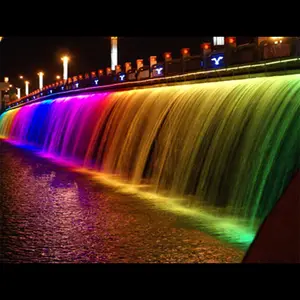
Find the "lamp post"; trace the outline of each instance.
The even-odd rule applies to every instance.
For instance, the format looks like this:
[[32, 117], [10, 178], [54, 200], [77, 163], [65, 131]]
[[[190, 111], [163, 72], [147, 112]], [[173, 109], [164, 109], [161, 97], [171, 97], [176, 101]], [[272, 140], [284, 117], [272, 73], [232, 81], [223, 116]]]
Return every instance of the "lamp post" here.
[[29, 81], [25, 81], [25, 95], [28, 96], [29, 92]]
[[43, 87], [43, 79], [44, 73], [43, 72], [39, 72], [38, 74], [39, 78], [39, 89], [42, 89]]
[[115, 66], [118, 65], [118, 37], [111, 37], [111, 70], [115, 70]]
[[68, 79], [68, 66], [69, 58], [68, 56], [64, 56], [60, 59], [63, 61], [63, 79], [66, 80]]
[[21, 98], [21, 88], [16, 87], [17, 93], [17, 97], [20, 98]]

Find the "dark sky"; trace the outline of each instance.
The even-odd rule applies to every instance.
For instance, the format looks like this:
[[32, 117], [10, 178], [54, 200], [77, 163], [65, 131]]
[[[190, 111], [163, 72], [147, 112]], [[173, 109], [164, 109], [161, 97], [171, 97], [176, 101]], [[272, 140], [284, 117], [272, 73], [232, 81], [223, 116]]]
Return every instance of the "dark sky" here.
[[[82, 73], [94, 71], [110, 66], [110, 39], [107, 37], [95, 37], [89, 36], [81, 37], [77, 36], [67, 37], [63, 36], [55, 37], [48, 36], [46, 37], [5, 37], [0, 44], [0, 81], [3, 81], [3, 77], [7, 76], [12, 84], [24, 88], [24, 83], [19, 80], [17, 76], [22, 75], [31, 82], [30, 90], [38, 88], [38, 79], [37, 72], [42, 71], [45, 73], [44, 84], [49, 84], [55, 82], [55, 75], [62, 75], [62, 63], [60, 59], [61, 55], [65, 53], [69, 54], [71, 58], [69, 65], [69, 76], [73, 76]], [[209, 41], [210, 37], [120, 37], [118, 46], [119, 54], [119, 63], [123, 66], [126, 61], [131, 61], [134, 67], [136, 58], [144, 58], [144, 64], [148, 64], [149, 55], [157, 55], [160, 61], [164, 52], [172, 52], [173, 57], [180, 57], [180, 49], [184, 47], [190, 47], [192, 55], [200, 53], [200, 44], [204, 41]]]

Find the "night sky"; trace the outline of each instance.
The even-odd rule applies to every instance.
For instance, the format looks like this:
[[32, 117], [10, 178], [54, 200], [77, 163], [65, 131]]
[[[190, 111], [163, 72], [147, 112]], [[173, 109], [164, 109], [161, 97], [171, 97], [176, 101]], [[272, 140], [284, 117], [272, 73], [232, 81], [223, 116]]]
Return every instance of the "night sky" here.
[[[24, 88], [24, 83], [18, 78], [20, 74], [31, 83], [30, 90], [38, 89], [38, 79], [37, 72], [42, 71], [45, 73], [44, 82], [45, 85], [55, 82], [55, 75], [62, 75], [62, 64], [60, 57], [64, 54], [69, 54], [71, 59], [69, 65], [69, 77], [87, 72], [95, 71], [110, 66], [110, 37], [78, 36], [69, 37], [63, 36], [55, 37], [47, 36], [45, 37], [5, 37], [0, 44], [0, 77], [2, 82], [4, 76], [7, 76], [12, 84]], [[200, 53], [200, 44], [205, 41], [209, 41], [210, 37], [120, 37], [118, 46], [119, 54], [119, 63], [123, 66], [126, 61], [130, 61], [134, 67], [136, 59], [140, 58], [144, 59], [144, 64], [148, 64], [149, 55], [156, 55], [160, 61], [164, 52], [172, 52], [173, 58], [180, 58], [180, 49], [186, 47], [191, 48], [191, 54], [196, 55]], [[238, 42], [243, 40], [243, 38], [238, 38]]]

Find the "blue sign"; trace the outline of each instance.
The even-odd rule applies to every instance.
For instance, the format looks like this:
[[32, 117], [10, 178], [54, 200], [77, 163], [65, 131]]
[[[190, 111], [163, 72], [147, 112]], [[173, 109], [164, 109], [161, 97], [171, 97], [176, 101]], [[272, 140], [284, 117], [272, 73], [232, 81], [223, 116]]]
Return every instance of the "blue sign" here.
[[224, 67], [225, 66], [224, 57], [224, 53], [215, 53], [217, 54], [212, 54], [210, 58], [211, 62], [211, 67], [216, 68]]
[[118, 75], [119, 79], [119, 81], [125, 81], [126, 79], [126, 74], [124, 72], [120, 72]]
[[164, 70], [163, 65], [155, 65], [152, 71], [152, 76], [155, 77], [159, 77], [164, 75]]

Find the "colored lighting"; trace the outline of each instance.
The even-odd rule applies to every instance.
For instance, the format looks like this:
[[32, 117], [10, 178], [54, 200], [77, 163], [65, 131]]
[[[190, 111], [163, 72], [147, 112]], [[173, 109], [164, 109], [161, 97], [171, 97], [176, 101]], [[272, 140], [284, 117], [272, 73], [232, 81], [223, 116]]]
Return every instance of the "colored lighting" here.
[[58, 80], [60, 80], [61, 76], [57, 75], [56, 78]]
[[164, 57], [166, 61], [167, 59], [167, 61], [172, 59], [171, 52], [168, 52], [164, 53]]
[[[0, 135], [11, 140], [39, 147], [45, 156], [53, 157], [66, 162], [74, 163], [74, 169], [89, 174], [94, 180], [102, 180], [117, 187], [125, 193], [135, 194], [154, 203], [162, 209], [168, 209], [179, 214], [188, 215], [207, 224], [207, 232], [214, 233], [231, 242], [249, 245], [258, 226], [276, 202], [290, 179], [293, 169], [299, 167], [300, 146], [298, 142], [300, 121], [298, 117], [300, 84], [299, 75], [286, 75], [259, 78], [147, 88], [125, 91], [85, 94], [80, 96], [60, 97], [52, 100], [36, 102], [7, 111], [0, 116]], [[163, 191], [163, 197], [158, 191]], [[90, 171], [94, 169], [102, 172]]]
[[97, 86], [99, 81], [97, 78], [95, 81], [94, 79], [94, 82]]

